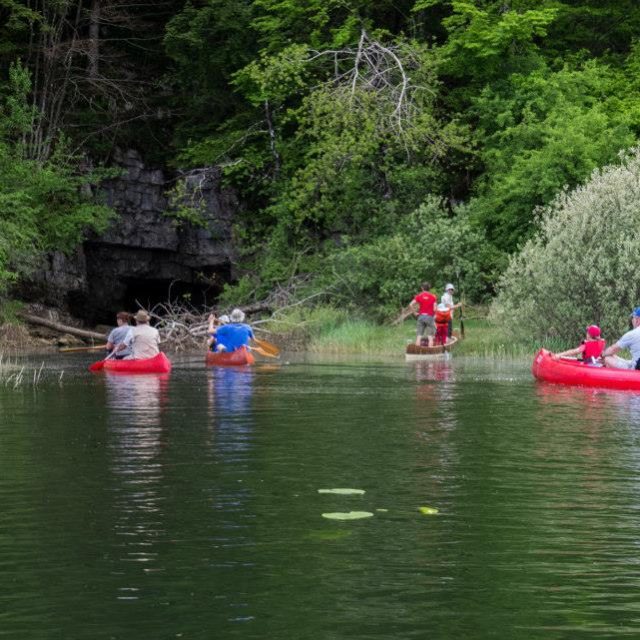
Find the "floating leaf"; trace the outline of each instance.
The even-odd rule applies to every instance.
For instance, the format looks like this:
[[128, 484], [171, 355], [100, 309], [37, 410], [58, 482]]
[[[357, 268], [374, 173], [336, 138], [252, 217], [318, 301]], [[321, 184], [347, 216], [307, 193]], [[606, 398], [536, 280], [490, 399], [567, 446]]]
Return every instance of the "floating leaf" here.
[[421, 506], [423, 507], [419, 507], [419, 510], [422, 514], [427, 515], [434, 515], [438, 513], [438, 509], [433, 507], [425, 506]]
[[374, 515], [373, 513], [364, 511], [352, 511], [348, 512], [339, 512], [323, 513], [322, 517], [334, 520], [353, 520], [371, 517]]
[[335, 488], [331, 489], [318, 489], [318, 493], [325, 494], [353, 495], [361, 495], [365, 493], [365, 491], [360, 489], [344, 488]]

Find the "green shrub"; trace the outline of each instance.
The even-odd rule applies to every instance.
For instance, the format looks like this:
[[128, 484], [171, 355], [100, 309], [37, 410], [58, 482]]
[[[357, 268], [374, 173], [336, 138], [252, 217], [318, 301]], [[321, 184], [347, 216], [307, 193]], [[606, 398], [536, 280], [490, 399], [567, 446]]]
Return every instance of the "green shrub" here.
[[562, 191], [552, 203], [539, 212], [538, 231], [511, 260], [499, 283], [499, 294], [493, 306], [492, 317], [502, 325], [516, 334], [540, 338], [557, 337], [576, 341], [584, 332], [585, 326], [591, 323], [600, 324], [609, 340], [626, 331], [629, 311], [640, 303], [640, 277], [638, 273], [640, 262], [640, 147], [620, 155], [621, 163], [594, 171], [588, 182], [572, 191]]
[[452, 217], [446, 216], [437, 200], [432, 197], [400, 223], [393, 235], [380, 237], [368, 243], [340, 251], [330, 258], [328, 279], [334, 294], [350, 302], [352, 306], [365, 308], [372, 318], [380, 318], [397, 313], [419, 290], [421, 281], [429, 280], [437, 292], [447, 283], [452, 280], [459, 288], [458, 295], [462, 293], [470, 299], [481, 300], [489, 291], [501, 258], [486, 242], [482, 231], [470, 222], [463, 208]]

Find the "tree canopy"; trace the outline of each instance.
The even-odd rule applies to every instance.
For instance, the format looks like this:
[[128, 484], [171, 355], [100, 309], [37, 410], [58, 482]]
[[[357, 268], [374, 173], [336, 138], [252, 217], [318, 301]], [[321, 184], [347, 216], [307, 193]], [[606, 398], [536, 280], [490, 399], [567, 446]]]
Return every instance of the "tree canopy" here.
[[[305, 272], [317, 274], [391, 243], [410, 243], [416, 219], [426, 228], [413, 237], [423, 243], [425, 277], [434, 277], [444, 263], [428, 258], [434, 229], [460, 228], [474, 242], [453, 244], [462, 252], [450, 261], [474, 276], [476, 298], [493, 295], [496, 276], [515, 252], [536, 232], [537, 208], [547, 206], [562, 189], [574, 187], [636, 143], [640, 122], [638, 90], [640, 7], [630, 0], [172, 0], [138, 4], [114, 0], [5, 0], [0, 3], [0, 191], [3, 225], [8, 225], [0, 265], [9, 274], [25, 247], [73, 246], [87, 227], [103, 224], [105, 212], [98, 202], [86, 200], [97, 177], [86, 174], [86, 166], [109, 165], [115, 147], [134, 147], [153, 162], [180, 169], [221, 165], [226, 183], [236, 189], [244, 205], [235, 227], [242, 255], [243, 290], [260, 293], [286, 278]], [[401, 293], [380, 269], [376, 286], [380, 304]], [[48, 229], [34, 245], [28, 220], [44, 215]]]

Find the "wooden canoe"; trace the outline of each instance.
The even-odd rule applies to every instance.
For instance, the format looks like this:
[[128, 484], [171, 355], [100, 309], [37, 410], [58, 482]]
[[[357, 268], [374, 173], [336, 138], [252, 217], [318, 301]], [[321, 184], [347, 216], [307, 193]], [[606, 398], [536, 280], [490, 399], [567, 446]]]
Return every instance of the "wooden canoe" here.
[[254, 364], [255, 358], [246, 347], [241, 347], [241, 348], [231, 352], [207, 352], [206, 359], [206, 364], [210, 366], [241, 366]]
[[424, 346], [418, 346], [413, 343], [408, 344], [406, 348], [405, 357], [406, 361], [418, 361], [427, 360], [444, 357], [454, 347], [458, 340], [457, 336], [453, 336], [446, 345], [436, 345], [432, 347]]

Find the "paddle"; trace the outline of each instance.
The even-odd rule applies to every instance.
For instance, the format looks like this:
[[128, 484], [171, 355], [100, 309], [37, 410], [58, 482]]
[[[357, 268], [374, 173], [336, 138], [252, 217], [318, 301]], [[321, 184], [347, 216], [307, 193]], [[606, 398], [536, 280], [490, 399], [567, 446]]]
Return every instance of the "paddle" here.
[[279, 356], [268, 352], [261, 348], [261, 347], [255, 345], [251, 347], [251, 351], [259, 354], [266, 357], [273, 358], [279, 358]]
[[280, 349], [275, 345], [267, 341], [259, 339], [254, 337], [252, 340], [259, 347], [266, 352], [273, 356], [277, 357], [280, 353]]
[[116, 353], [114, 349], [107, 357], [100, 361], [94, 363], [89, 366], [89, 371], [94, 372], [101, 371], [104, 367], [104, 363], [108, 360], [115, 356]]
[[460, 322], [460, 336], [463, 340], [465, 336], [465, 332], [463, 318], [463, 305], [461, 305], [460, 308], [460, 314], [459, 318]]
[[408, 317], [414, 313], [414, 310], [410, 307], [407, 309], [403, 310], [397, 318], [392, 322], [392, 326], [396, 326], [400, 324], [405, 321]]
[[65, 348], [60, 348], [58, 353], [66, 353], [81, 352], [97, 350], [102, 350], [106, 349], [106, 344], [104, 345], [99, 345], [83, 347]]

